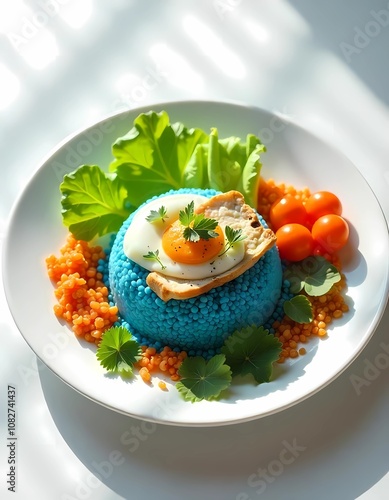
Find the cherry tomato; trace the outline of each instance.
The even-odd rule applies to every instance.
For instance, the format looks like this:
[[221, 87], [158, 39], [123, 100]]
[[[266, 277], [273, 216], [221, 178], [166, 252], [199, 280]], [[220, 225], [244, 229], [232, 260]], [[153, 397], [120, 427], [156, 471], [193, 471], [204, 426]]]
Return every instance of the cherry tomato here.
[[276, 242], [281, 258], [294, 262], [302, 260], [312, 254], [314, 247], [314, 242], [310, 231], [304, 226], [300, 224], [292, 223], [291, 224], [287, 224], [278, 229], [276, 233], [277, 240]]
[[347, 242], [349, 234], [349, 228], [345, 219], [338, 215], [334, 214], [328, 214], [317, 219], [312, 227], [312, 236], [315, 242], [316, 242], [329, 253], [333, 253], [341, 249]]
[[342, 206], [340, 201], [338, 197], [334, 194], [330, 192], [326, 191], [320, 191], [311, 195], [305, 203], [305, 207], [309, 221], [313, 224], [319, 217], [329, 214], [341, 215], [342, 211]]
[[287, 195], [280, 200], [277, 201], [271, 206], [269, 216], [270, 214], [270, 221], [275, 231], [276, 231], [282, 226], [286, 224], [295, 223], [305, 225], [307, 221], [307, 215], [306, 210], [302, 202], [291, 195]]

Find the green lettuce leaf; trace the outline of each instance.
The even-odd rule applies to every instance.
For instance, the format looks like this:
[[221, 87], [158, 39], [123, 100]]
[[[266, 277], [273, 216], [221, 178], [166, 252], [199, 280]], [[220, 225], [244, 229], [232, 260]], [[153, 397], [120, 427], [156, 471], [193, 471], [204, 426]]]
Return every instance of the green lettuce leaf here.
[[205, 187], [207, 183], [208, 147], [208, 144], [198, 144], [196, 147], [183, 172], [183, 186], [189, 188], [198, 188]]
[[121, 226], [122, 222], [126, 219], [133, 209], [126, 204], [127, 196], [127, 191], [125, 187], [115, 174], [106, 174], [96, 165], [83, 165], [75, 171], [65, 176], [60, 186], [63, 222], [77, 239], [89, 241], [96, 236], [100, 236], [112, 232], [117, 232]]
[[248, 157], [241, 174], [238, 185], [236, 189], [244, 195], [246, 203], [252, 207], [256, 207], [257, 199], [257, 190], [258, 190], [260, 174], [262, 165], [260, 161], [261, 154], [265, 151], [265, 147], [261, 144], [258, 144]]
[[152, 196], [161, 194], [171, 189], [178, 189], [184, 186], [185, 169], [197, 145], [206, 141], [208, 137], [206, 133], [199, 129], [187, 129], [181, 122], [171, 126], [167, 112], [163, 111], [159, 113], [153, 112], [143, 113], [135, 119], [133, 128], [124, 136], [116, 140], [112, 148], [115, 159], [110, 166], [110, 170], [116, 172], [119, 178], [126, 183], [128, 192], [128, 201], [133, 205], [138, 206]]
[[112, 147], [114, 159], [109, 166], [110, 173], [106, 173], [96, 165], [88, 166], [84, 165], [71, 174], [67, 175], [61, 185], [63, 216], [63, 222], [77, 238], [89, 241], [94, 237], [117, 231], [122, 223], [133, 210], [150, 198], [173, 189], [186, 188], [211, 188], [222, 191], [237, 190], [243, 194], [247, 203], [255, 208], [261, 167], [260, 156], [265, 150], [258, 137], [249, 133], [244, 142], [238, 136], [220, 139], [217, 128], [212, 128], [209, 135], [199, 128], [188, 128], [180, 122], [171, 124], [167, 113], [150, 111], [139, 115], [133, 122], [133, 126], [126, 134], [115, 141]]

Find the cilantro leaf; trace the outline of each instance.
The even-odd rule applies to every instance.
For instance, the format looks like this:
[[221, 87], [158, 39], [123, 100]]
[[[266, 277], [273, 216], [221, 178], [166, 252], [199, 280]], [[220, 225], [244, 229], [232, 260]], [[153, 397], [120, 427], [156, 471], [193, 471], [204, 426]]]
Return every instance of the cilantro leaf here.
[[132, 370], [133, 364], [141, 359], [141, 349], [139, 344], [129, 331], [123, 327], [112, 327], [105, 331], [97, 351], [96, 355], [101, 365], [109, 371], [115, 371], [123, 373], [132, 374]]
[[217, 398], [223, 390], [229, 386], [231, 381], [231, 372], [230, 367], [225, 364], [225, 356], [222, 354], [217, 354], [208, 361], [201, 357], [189, 357], [184, 360], [179, 368], [178, 372], [182, 379], [176, 383], [176, 387], [185, 400], [195, 402], [206, 400], [211, 400]]
[[149, 251], [148, 254], [143, 255], [143, 258], [150, 260], [154, 260], [159, 263], [163, 271], [166, 267], [162, 262], [160, 259], [159, 255], [159, 251], [158, 249], [154, 251]]
[[146, 218], [147, 221], [151, 223], [158, 221], [164, 222], [168, 217], [166, 207], [162, 206], [157, 210], [151, 210], [149, 215]]
[[97, 165], [83, 165], [70, 174], [65, 175], [60, 187], [62, 195], [62, 210], [63, 222], [77, 239], [89, 241], [96, 236], [100, 236], [112, 232], [117, 232], [132, 210], [126, 207], [127, 190], [115, 174], [104, 174]]
[[179, 219], [182, 225], [187, 226], [193, 221], [194, 217], [194, 201], [191, 201], [185, 208], [185, 209], [180, 211], [179, 214]]
[[194, 214], [194, 202], [192, 201], [185, 208], [179, 212], [179, 221], [185, 228], [183, 234], [184, 237], [187, 241], [196, 242], [202, 239], [207, 240], [218, 236], [218, 233], [214, 231], [218, 224], [216, 220], [204, 217], [204, 214]]
[[225, 248], [221, 254], [219, 254], [219, 257], [225, 254], [229, 249], [233, 248], [234, 244], [243, 240], [247, 237], [246, 236], [242, 234], [242, 229], [235, 230], [229, 226], [225, 226], [225, 235], [227, 239], [227, 244]]
[[303, 295], [297, 295], [289, 300], [284, 302], [283, 307], [285, 314], [291, 319], [299, 323], [310, 323], [313, 319], [313, 311], [311, 303], [307, 297]]
[[226, 362], [231, 368], [233, 375], [241, 375], [252, 374], [257, 383], [269, 382], [272, 372], [272, 365], [278, 358], [281, 351], [281, 344], [279, 340], [262, 327], [250, 326], [234, 332], [231, 336], [227, 338], [221, 351], [226, 357]]
[[284, 278], [290, 282], [290, 291], [295, 294], [299, 293], [303, 289], [309, 296], [320, 296], [325, 294], [332, 288], [333, 284], [337, 283], [341, 278], [339, 271], [329, 262], [324, 257], [318, 256], [311, 256], [299, 262], [288, 266], [284, 273]]

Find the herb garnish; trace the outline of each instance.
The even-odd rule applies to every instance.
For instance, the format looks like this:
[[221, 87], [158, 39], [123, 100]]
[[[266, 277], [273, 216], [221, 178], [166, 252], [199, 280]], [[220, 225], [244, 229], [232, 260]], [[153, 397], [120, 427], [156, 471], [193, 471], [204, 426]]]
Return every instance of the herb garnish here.
[[304, 295], [299, 294], [301, 295], [297, 295], [291, 299], [284, 302], [283, 307], [284, 312], [289, 318], [298, 323], [310, 323], [313, 319], [313, 312], [312, 305], [308, 298]]
[[123, 327], [112, 327], [104, 332], [102, 339], [97, 351], [97, 358], [100, 362], [101, 365], [109, 371], [118, 372], [124, 374], [131, 375], [133, 371], [133, 364], [141, 359], [141, 348], [139, 344], [128, 330]]
[[235, 230], [229, 226], [225, 226], [225, 234], [228, 243], [222, 253], [219, 254], [219, 258], [223, 255], [234, 246], [234, 244], [243, 240], [247, 237], [246, 236], [242, 234], [242, 229]]
[[[204, 400], [210, 401], [219, 398], [222, 392], [230, 386], [233, 376], [240, 375], [252, 374], [257, 383], [269, 382], [271, 377], [273, 363], [277, 360], [281, 350], [281, 342], [262, 327], [257, 327], [253, 325], [235, 331], [231, 336], [227, 338], [221, 350], [221, 354], [217, 354], [207, 361], [202, 356], [186, 357], [178, 370], [181, 380], [176, 383], [176, 388], [186, 401], [197, 402]], [[103, 367], [112, 372], [117, 372], [121, 375], [133, 375], [133, 365], [143, 357], [140, 345], [127, 329], [121, 326], [111, 328], [104, 333], [102, 340], [97, 351], [97, 357]]]
[[225, 364], [226, 357], [222, 353], [214, 356], [208, 361], [199, 356], [185, 358], [178, 371], [179, 375], [183, 378], [175, 386], [182, 395], [184, 399], [193, 403], [204, 400], [211, 400], [217, 398], [223, 390], [227, 388], [231, 382], [231, 372], [230, 367]]
[[303, 289], [309, 296], [320, 296], [326, 294], [332, 287], [336, 283], [342, 278], [339, 272], [326, 258], [319, 256], [310, 256], [303, 260], [289, 266], [284, 273], [284, 278], [290, 282], [290, 291], [295, 294], [298, 294]]
[[143, 258], [150, 260], [154, 260], [158, 262], [161, 266], [162, 270], [166, 269], [166, 265], [165, 267], [159, 257], [159, 251], [158, 249], [154, 251], [149, 251], [148, 254], [143, 255]]
[[272, 365], [278, 358], [281, 351], [281, 345], [280, 341], [261, 326], [249, 326], [234, 332], [231, 336], [227, 338], [221, 351], [226, 357], [226, 362], [231, 368], [233, 375], [243, 375], [252, 374], [257, 383], [269, 382], [272, 372]]
[[158, 221], [164, 222], [168, 217], [167, 215], [167, 211], [166, 207], [162, 206], [157, 210], [151, 210], [149, 215], [146, 218], [147, 221], [151, 223]]
[[207, 240], [219, 236], [214, 230], [217, 227], [218, 223], [215, 219], [206, 218], [203, 214], [194, 214], [194, 203], [192, 200], [185, 209], [179, 212], [179, 221], [185, 228], [183, 234], [184, 237], [187, 241], [196, 242], [202, 239]]

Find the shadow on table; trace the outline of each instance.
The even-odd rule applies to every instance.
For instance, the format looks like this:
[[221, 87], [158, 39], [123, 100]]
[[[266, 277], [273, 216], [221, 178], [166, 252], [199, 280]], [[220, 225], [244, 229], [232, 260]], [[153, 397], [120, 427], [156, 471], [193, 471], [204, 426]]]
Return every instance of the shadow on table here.
[[[387, 59], [387, 48], [389, 40], [389, 10], [387, 1], [361, 2], [339, 2], [332, 0], [321, 5], [315, 3], [308, 0], [289, 0], [290, 5], [306, 20], [312, 30], [312, 36], [317, 45], [330, 51], [337, 57], [366, 84], [383, 103], [389, 104], [388, 84], [389, 80], [389, 70], [382, 71], [382, 66]], [[381, 41], [385, 36], [387, 43]], [[377, 78], [377, 74], [382, 75], [382, 78]]]
[[[380, 328], [364, 351], [363, 360], [359, 359], [341, 376], [326, 388], [302, 403], [274, 415], [243, 424], [209, 428], [190, 428], [159, 425], [134, 419], [114, 412], [89, 400], [66, 385], [46, 368], [39, 371], [43, 392], [54, 422], [68, 446], [89, 471], [82, 480], [69, 487], [68, 495], [78, 498], [89, 489], [91, 495], [100, 485], [96, 476], [117, 495], [126, 498], [134, 498], [138, 493], [149, 499], [159, 491], [159, 499], [177, 498], [248, 499], [256, 498], [265, 480], [266, 493], [261, 498], [288, 498], [291, 490], [299, 500], [338, 498], [345, 500], [355, 499], [379, 481], [388, 471], [387, 395], [382, 393], [387, 384], [369, 382], [359, 387], [351, 379], [362, 375], [366, 359], [373, 361], [381, 351], [386, 338], [384, 328]], [[381, 380], [389, 375], [387, 370], [380, 373]], [[389, 322], [389, 310], [384, 320]], [[333, 467], [341, 462], [343, 467]], [[304, 485], [303, 477], [309, 478]]]

